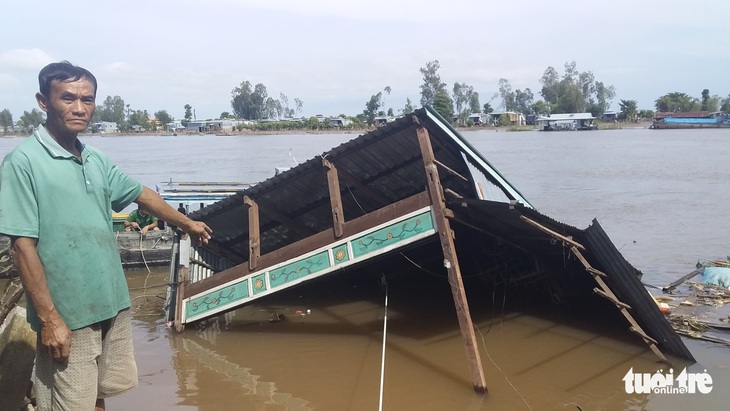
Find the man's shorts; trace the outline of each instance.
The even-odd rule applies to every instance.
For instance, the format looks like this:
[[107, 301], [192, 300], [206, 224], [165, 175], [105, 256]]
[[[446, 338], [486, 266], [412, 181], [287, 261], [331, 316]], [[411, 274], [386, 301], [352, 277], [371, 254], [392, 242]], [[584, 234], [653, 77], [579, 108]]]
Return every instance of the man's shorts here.
[[137, 386], [137, 369], [134, 357], [131, 327], [131, 314], [129, 308], [119, 312], [116, 317], [71, 332], [71, 346], [68, 364], [56, 362], [42, 347], [39, 332], [36, 356], [36, 376], [35, 391], [38, 411], [81, 410], [93, 410], [97, 399], [114, 396], [125, 392]]

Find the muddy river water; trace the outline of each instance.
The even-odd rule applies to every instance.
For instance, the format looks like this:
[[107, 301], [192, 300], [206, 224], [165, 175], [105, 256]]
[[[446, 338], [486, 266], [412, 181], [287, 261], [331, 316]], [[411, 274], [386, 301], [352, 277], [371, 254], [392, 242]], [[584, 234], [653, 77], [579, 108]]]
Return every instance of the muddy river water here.
[[[694, 365], [676, 361], [675, 376], [686, 366], [688, 373], [708, 373], [713, 379], [712, 391], [707, 394], [628, 394], [623, 380], [629, 371], [652, 373], [663, 367], [640, 340], [626, 331], [626, 324], [603, 324], [592, 320], [591, 312], [577, 312], [526, 301], [514, 293], [492, 292], [485, 288], [467, 289], [489, 391], [485, 396], [474, 394], [448, 282], [425, 271], [419, 284], [395, 280], [388, 283], [388, 326], [383, 375], [382, 410], [579, 410], [722, 410], [730, 401], [730, 347], [683, 338], [698, 362]], [[161, 316], [167, 272], [166, 268], [126, 272], [133, 299], [135, 349], [139, 368], [139, 388], [106, 402], [109, 410], [378, 410], [380, 396], [385, 288], [378, 273], [351, 278], [340, 277], [280, 294], [175, 334], [168, 329]], [[462, 134], [543, 214], [583, 229], [596, 217], [628, 261], [642, 271], [644, 283], [662, 286], [693, 270], [698, 259], [726, 258], [730, 252], [729, 176], [730, 130], [668, 130], [626, 129], [584, 132], [517, 132], [469, 131]], [[260, 181], [272, 175], [274, 166], [286, 167], [328, 150], [356, 135], [221, 136], [87, 137], [83, 140], [105, 151], [124, 171], [153, 188], [165, 181]], [[0, 155], [10, 151], [21, 139], [0, 139]]]

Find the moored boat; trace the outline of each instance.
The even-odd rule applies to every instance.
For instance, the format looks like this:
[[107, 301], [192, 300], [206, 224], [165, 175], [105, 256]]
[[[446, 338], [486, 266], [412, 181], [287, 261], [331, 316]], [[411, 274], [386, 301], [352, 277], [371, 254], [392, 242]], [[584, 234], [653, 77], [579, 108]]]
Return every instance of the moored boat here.
[[679, 129], [702, 128], [730, 128], [730, 114], [719, 112], [712, 113], [706, 112], [679, 112], [673, 113], [657, 112], [650, 128], [655, 129]]

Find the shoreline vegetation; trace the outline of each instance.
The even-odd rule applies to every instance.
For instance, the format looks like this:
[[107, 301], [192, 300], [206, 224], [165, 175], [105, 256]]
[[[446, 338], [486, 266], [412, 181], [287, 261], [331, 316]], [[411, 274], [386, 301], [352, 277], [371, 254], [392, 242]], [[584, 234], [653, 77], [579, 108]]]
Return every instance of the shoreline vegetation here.
[[[204, 135], [229, 136], [242, 135], [258, 135], [262, 136], [273, 135], [293, 135], [346, 134], [360, 135], [373, 130], [377, 127], [347, 128], [328, 128], [314, 129], [302, 127], [298, 128], [271, 130], [262, 130], [254, 128], [246, 128], [229, 132], [193, 132], [185, 131], [176, 133], [157, 131], [102, 133], [84, 132], [81, 137], [91, 136], [112, 137], [146, 136], [150, 137], [159, 136], [181, 136]], [[483, 131], [506, 132], [539, 131], [539, 127], [536, 125], [514, 126], [455, 126], [459, 132]], [[598, 130], [649, 128], [651, 121], [623, 122], [611, 122], [595, 121]], [[0, 138], [6, 138], [27, 137], [30, 133], [0, 133]]]

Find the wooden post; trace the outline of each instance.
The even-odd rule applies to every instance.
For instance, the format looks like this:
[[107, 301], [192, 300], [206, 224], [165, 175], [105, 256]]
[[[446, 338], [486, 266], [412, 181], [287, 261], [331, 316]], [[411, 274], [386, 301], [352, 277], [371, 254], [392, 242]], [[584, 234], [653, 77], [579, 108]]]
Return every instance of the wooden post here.
[[453, 239], [453, 235], [447, 216], [452, 211], [447, 209], [442, 188], [428, 131], [423, 125], [417, 129], [420, 148], [423, 158], [428, 184], [428, 190], [433, 208], [436, 226], [438, 230], [444, 258], [444, 264], [447, 269], [449, 281], [451, 288], [461, 332], [464, 342], [474, 390], [483, 393], [487, 391], [485, 378], [473, 324], [466, 296], [459, 264]]
[[257, 203], [247, 196], [244, 196], [244, 203], [248, 208], [249, 238], [249, 268], [252, 272], [257, 267], [260, 254], [260, 234], [259, 215], [259, 211]]
[[334, 233], [336, 238], [340, 238], [343, 233], [343, 229], [345, 221], [341, 197], [337, 170], [333, 164], [323, 157], [322, 161], [323, 165], [327, 170], [327, 179], [331, 205]]
[[184, 294], [186, 285], [188, 285], [189, 281], [189, 268], [186, 266], [180, 266], [178, 270], [178, 281], [176, 295], [176, 301], [175, 318], [173, 323], [175, 331], [179, 333], [183, 332], [185, 327], [182, 321], [182, 315]]

